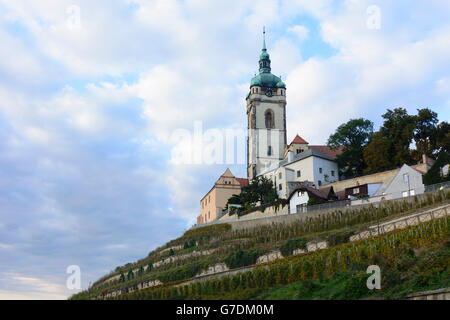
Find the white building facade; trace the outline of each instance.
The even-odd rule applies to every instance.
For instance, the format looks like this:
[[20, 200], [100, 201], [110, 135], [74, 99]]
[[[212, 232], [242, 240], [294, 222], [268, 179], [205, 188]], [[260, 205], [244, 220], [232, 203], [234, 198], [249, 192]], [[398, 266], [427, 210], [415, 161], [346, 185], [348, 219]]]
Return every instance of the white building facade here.
[[274, 165], [261, 173], [261, 176], [271, 179], [276, 187], [279, 198], [287, 199], [294, 186], [301, 184], [318, 187], [325, 183], [331, 183], [339, 180], [338, 175], [338, 168], [337, 163], [330, 158], [314, 150], [308, 150], [295, 155], [290, 150], [287, 159], [274, 164]]

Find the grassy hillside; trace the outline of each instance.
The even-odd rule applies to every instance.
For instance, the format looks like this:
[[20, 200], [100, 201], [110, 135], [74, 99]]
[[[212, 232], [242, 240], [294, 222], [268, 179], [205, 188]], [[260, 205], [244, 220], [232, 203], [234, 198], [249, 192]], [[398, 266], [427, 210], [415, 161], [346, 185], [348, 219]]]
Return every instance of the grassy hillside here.
[[[213, 299], [220, 298], [239, 299], [262, 298], [274, 299], [359, 298], [374, 294], [391, 297], [420, 289], [448, 286], [448, 226], [446, 218], [431, 223], [351, 244], [346, 243], [351, 235], [377, 222], [412, 213], [446, 203], [450, 200], [450, 191], [415, 197], [414, 202], [398, 201], [387, 202], [378, 210], [372, 206], [360, 209], [337, 210], [331, 214], [293, 223], [289, 225], [270, 225], [232, 232], [230, 225], [222, 224], [192, 229], [179, 238], [152, 252], [142, 260], [117, 268], [115, 272], [100, 279], [91, 287], [90, 297], [96, 297], [106, 292], [119, 289], [125, 292], [145, 280], [156, 279], [162, 281], [164, 285], [120, 295], [118, 298], [143, 299]], [[255, 268], [254, 272], [248, 272], [235, 276], [209, 280], [202, 283], [186, 282], [210, 265], [224, 261], [230, 269], [255, 264], [257, 256], [278, 248], [286, 258]], [[368, 264], [378, 264], [382, 269], [384, 287], [375, 293], [348, 290], [368, 277], [365, 273]], [[308, 240], [327, 240], [332, 248], [297, 256], [291, 256], [294, 249], [302, 248]], [[417, 267], [431, 261], [429, 257], [438, 257], [436, 276], [431, 278]], [[178, 260], [156, 267], [148, 267], [170, 257]], [[199, 256], [186, 256], [194, 251], [198, 252], [209, 250], [210, 254]], [[85, 291], [71, 297], [75, 299], [86, 299], [88, 295]], [[114, 275], [117, 279], [107, 283]], [[429, 234], [428, 228], [436, 233]], [[128, 277], [131, 270], [133, 277]], [[400, 270], [406, 270], [402, 275]]]

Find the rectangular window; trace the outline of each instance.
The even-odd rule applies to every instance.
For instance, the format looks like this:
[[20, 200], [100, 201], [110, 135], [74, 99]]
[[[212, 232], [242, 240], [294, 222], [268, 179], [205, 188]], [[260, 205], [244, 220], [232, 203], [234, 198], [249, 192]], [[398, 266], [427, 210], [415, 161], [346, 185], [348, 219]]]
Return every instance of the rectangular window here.
[[271, 146], [268, 146], [268, 153], [267, 151], [268, 156], [271, 156], [272, 154], [272, 150]]
[[282, 179], [282, 173], [280, 171], [279, 175], [279, 179]]
[[282, 184], [279, 184], [279, 190], [282, 190]]
[[322, 168], [319, 168], [319, 173], [322, 173]]
[[333, 176], [335, 176], [335, 171], [333, 169], [331, 172], [331, 176], [335, 177]]
[[404, 197], [407, 197], [408, 195], [408, 191], [406, 191], [402, 193], [403, 198]]
[[359, 188], [355, 188], [354, 190], [353, 188], [353, 194], [358, 194], [360, 192]]
[[410, 195], [413, 196], [415, 195], [415, 191], [414, 190], [410, 190]]
[[318, 180], [318, 185], [321, 186], [322, 184], [321, 180]]
[[408, 174], [404, 174], [403, 177], [404, 182], [407, 183], [409, 182], [409, 175]]
[[301, 177], [301, 172], [299, 169], [297, 172], [297, 177]]

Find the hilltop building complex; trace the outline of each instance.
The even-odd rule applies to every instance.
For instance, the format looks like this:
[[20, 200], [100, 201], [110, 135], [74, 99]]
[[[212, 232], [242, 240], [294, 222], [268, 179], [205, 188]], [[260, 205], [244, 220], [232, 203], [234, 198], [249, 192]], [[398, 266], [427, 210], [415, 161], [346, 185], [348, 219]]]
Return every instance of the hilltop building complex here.
[[212, 188], [200, 201], [201, 213], [197, 220], [198, 224], [208, 223], [221, 217], [230, 196], [240, 194], [243, 187], [257, 177], [264, 177], [272, 180], [279, 198], [288, 200], [290, 204], [289, 213], [303, 212], [311, 199], [315, 203], [322, 203], [330, 201], [355, 199], [365, 196], [380, 196], [380, 198], [408, 196], [424, 192], [422, 177], [430, 167], [431, 159], [424, 157], [423, 163], [411, 167], [406, 165], [398, 169], [339, 182], [339, 169], [335, 160], [337, 156], [343, 152], [343, 147], [331, 147], [324, 145], [311, 145], [297, 134], [290, 144], [287, 144], [286, 111], [287, 101], [287, 88], [281, 78], [271, 73], [271, 59], [267, 51], [264, 32], [263, 48], [259, 58], [259, 74], [251, 79], [249, 91], [246, 97], [246, 109], [248, 124], [247, 153], [247, 179], [234, 177], [229, 169], [219, 178]]

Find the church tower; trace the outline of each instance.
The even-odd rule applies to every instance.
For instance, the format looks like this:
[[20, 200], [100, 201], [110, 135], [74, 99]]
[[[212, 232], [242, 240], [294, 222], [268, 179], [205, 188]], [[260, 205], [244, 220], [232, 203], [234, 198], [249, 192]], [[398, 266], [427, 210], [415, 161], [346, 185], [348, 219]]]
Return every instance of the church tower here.
[[271, 73], [270, 58], [266, 48], [265, 35], [265, 29], [263, 33], [264, 38], [262, 51], [259, 62], [259, 73], [251, 80], [250, 91], [246, 98], [247, 106], [248, 128], [247, 153], [247, 169], [249, 181], [263, 172], [273, 164], [283, 160], [286, 143], [286, 87], [280, 78]]

